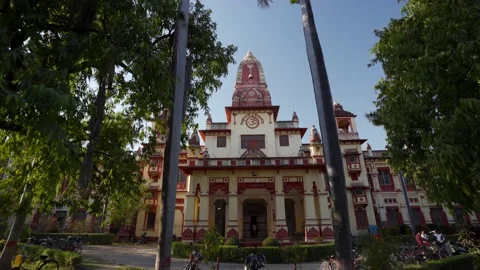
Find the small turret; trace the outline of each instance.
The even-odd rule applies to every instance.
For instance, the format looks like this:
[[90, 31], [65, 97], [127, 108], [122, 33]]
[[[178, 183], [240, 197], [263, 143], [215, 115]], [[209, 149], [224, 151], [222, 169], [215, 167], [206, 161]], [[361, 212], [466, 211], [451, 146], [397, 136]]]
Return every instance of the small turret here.
[[372, 150], [372, 148], [370, 144], [368, 142], [367, 145], [367, 151], [369, 156], [372, 156], [373, 155]]
[[299, 119], [295, 111], [294, 111], [292, 115], [292, 121], [297, 122], [299, 121]]
[[208, 123], [212, 123], [212, 118], [210, 113], [208, 113], [206, 122]]
[[199, 137], [197, 132], [196, 131], [192, 133], [188, 141], [189, 146], [200, 146], [200, 142]]
[[208, 150], [209, 149], [205, 148], [203, 154], [203, 158], [210, 158], [210, 156], [208, 152]]
[[188, 151], [189, 149], [187, 156], [190, 158], [198, 158], [200, 154], [201, 150], [200, 141], [198, 134], [195, 130], [191, 135], [188, 141]]
[[321, 142], [321, 138], [319, 133], [315, 126], [316, 125], [313, 125], [311, 130], [310, 137], [310, 144], [320, 144]]

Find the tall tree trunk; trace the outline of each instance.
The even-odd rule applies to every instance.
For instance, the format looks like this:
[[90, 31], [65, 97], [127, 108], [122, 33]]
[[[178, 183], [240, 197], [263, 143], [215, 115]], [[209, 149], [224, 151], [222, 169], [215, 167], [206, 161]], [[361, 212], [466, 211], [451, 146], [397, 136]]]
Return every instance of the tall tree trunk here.
[[310, 0], [300, 0], [303, 25], [307, 53], [312, 76], [316, 104], [322, 138], [330, 188], [330, 196], [333, 203], [333, 223], [335, 235], [335, 245], [336, 255], [340, 264], [337, 269], [352, 269], [353, 265], [352, 242], [350, 227], [347, 201], [345, 177], [340, 147], [331, 91], [321, 46], [316, 29], [313, 13]]
[[86, 148], [87, 148], [84, 156], [83, 165], [80, 171], [79, 183], [80, 193], [82, 197], [87, 197], [89, 194], [87, 189], [92, 178], [94, 163], [94, 155], [97, 141], [100, 135], [105, 115], [106, 96], [107, 90], [111, 90], [113, 86], [114, 66], [113, 64], [107, 68], [107, 72], [101, 72], [99, 86], [95, 102], [95, 110], [90, 118], [89, 128], [90, 132], [89, 141]]
[[18, 213], [15, 216], [9, 235], [2, 252], [0, 256], [0, 269], [11, 269], [11, 263], [13, 259], [18, 242], [20, 239], [25, 222], [26, 219], [29, 213], [25, 210], [30, 206], [32, 202], [32, 197], [31, 195], [32, 185], [27, 178], [27, 184], [25, 184], [24, 190], [20, 200]]
[[176, 21], [176, 33], [175, 52], [174, 54], [175, 60], [173, 61], [175, 85], [174, 100], [173, 108], [168, 110], [167, 131], [167, 138], [165, 152], [164, 169], [165, 169], [162, 181], [162, 200], [161, 225], [158, 245], [158, 249], [155, 266], [155, 270], [171, 270], [171, 254], [174, 218], [174, 213], [176, 194], [176, 185], [178, 174], [178, 163], [180, 151], [181, 136], [181, 132], [186, 84], [186, 61], [188, 30], [189, 8], [189, 0], [180, 0], [179, 9], [179, 14]]

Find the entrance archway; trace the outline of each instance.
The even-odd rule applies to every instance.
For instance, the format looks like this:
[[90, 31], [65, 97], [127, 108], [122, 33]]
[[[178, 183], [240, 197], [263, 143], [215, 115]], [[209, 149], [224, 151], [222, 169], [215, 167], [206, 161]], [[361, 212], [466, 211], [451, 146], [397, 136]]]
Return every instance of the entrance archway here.
[[256, 200], [250, 199], [244, 201], [243, 206], [243, 239], [255, 239], [262, 240], [266, 238], [268, 234], [267, 213], [267, 202], [260, 199]]
[[218, 200], [216, 200], [214, 204], [215, 208], [215, 227], [220, 234], [225, 237], [225, 229], [226, 209], [226, 201], [222, 199]]
[[296, 223], [297, 219], [295, 211], [295, 203], [293, 199], [285, 199], [285, 210], [286, 220], [288, 231], [288, 232], [292, 233], [297, 232], [297, 230]]

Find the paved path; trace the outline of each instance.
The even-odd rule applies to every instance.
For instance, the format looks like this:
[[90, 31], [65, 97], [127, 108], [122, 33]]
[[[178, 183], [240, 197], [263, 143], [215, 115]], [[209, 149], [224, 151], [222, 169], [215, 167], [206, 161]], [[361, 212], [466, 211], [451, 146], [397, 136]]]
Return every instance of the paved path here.
[[[85, 245], [83, 248], [83, 254], [108, 263], [119, 265], [126, 265], [146, 268], [151, 270], [155, 265], [156, 247], [151, 245], [143, 246], [121, 246], [115, 245], [107, 246]], [[267, 264], [266, 270], [270, 269], [281, 270], [289, 270], [293, 269], [293, 265], [289, 264]], [[244, 266], [241, 264], [225, 263], [220, 263], [220, 269], [237, 270], [244, 270]], [[301, 267], [297, 266], [297, 269], [308, 270], [318, 270], [321, 263], [305, 263]], [[185, 264], [185, 260], [172, 258], [172, 270], [180, 270]], [[204, 264], [201, 269], [206, 270], [209, 268]]]

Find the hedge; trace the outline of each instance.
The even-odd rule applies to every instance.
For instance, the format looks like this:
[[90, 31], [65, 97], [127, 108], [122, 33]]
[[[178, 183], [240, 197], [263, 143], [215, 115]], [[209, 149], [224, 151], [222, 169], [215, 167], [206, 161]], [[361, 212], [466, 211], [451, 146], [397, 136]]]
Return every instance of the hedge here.
[[99, 233], [32, 233], [32, 236], [34, 236], [37, 238], [45, 238], [49, 237], [57, 239], [62, 238], [66, 238], [70, 236], [75, 237], [79, 235], [82, 239], [83, 244], [95, 244], [108, 245], [112, 244], [115, 240], [115, 235], [113, 234]]
[[[334, 243], [326, 243], [328, 244], [304, 245], [300, 246], [301, 248], [306, 250], [306, 254], [305, 261], [307, 262], [320, 261], [325, 259], [334, 254]], [[221, 250], [220, 259], [221, 262], [243, 263], [245, 258], [254, 251], [254, 247], [222, 246]], [[284, 247], [257, 247], [257, 252], [264, 255], [266, 258], [268, 263], [287, 263], [288, 261], [287, 255], [292, 247], [290, 246], [286, 246]], [[174, 257], [181, 258], [187, 258], [192, 250], [191, 246], [189, 244], [180, 242], [174, 242], [172, 248], [172, 253]], [[204, 245], [198, 244], [194, 244], [193, 247], [200, 252], [204, 249]]]
[[[80, 264], [82, 259], [81, 255], [77, 253], [68, 251], [64, 251], [55, 249], [51, 249], [41, 246], [37, 245], [19, 244], [16, 251], [22, 251], [25, 256], [30, 257], [37, 258], [41, 255], [47, 255], [57, 260], [60, 266], [69, 266], [74, 267]], [[0, 243], [0, 250], [3, 250], [4, 243]]]
[[462, 254], [439, 260], [428, 261], [424, 264], [420, 265], [408, 265], [403, 268], [405, 269], [411, 269], [434, 270], [471, 270], [476, 269], [475, 264], [475, 254]]
[[[401, 244], [410, 245], [416, 245], [416, 241], [414, 236], [412, 235], [404, 235], [400, 236], [387, 236], [383, 237], [390, 243], [393, 243], [403, 245]], [[457, 240], [459, 236], [460, 235], [446, 235], [445, 238], [450, 241], [453, 240]]]

